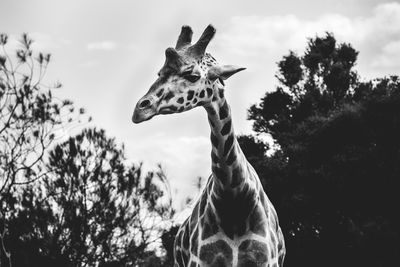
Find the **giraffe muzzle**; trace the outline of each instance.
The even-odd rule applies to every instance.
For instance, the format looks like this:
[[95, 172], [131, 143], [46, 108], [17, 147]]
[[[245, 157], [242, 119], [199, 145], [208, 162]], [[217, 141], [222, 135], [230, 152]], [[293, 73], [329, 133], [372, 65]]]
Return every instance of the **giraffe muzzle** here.
[[132, 117], [132, 121], [135, 123], [140, 123], [142, 122], [150, 119], [156, 115], [156, 110], [155, 101], [152, 100], [154, 99], [144, 98], [138, 102], [136, 106]]

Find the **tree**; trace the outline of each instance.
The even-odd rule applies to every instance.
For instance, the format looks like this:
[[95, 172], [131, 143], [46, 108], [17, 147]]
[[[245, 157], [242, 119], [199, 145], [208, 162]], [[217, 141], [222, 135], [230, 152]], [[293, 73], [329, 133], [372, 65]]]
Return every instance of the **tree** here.
[[399, 264], [399, 220], [395, 212], [399, 207], [400, 200], [395, 188], [400, 176], [399, 164], [400, 158], [400, 79], [396, 76], [378, 79], [370, 82], [361, 82], [354, 68], [358, 53], [350, 44], [338, 44], [332, 34], [327, 34], [323, 37], [317, 37], [309, 41], [304, 55], [300, 57], [292, 51], [278, 63], [278, 79], [280, 84], [275, 91], [266, 93], [259, 104], [251, 106], [248, 118], [254, 121], [253, 128], [259, 134], [270, 133], [280, 148], [271, 156], [261, 155], [256, 150], [262, 151], [262, 146], [254, 141], [240, 143], [258, 172], [265, 188], [277, 209], [288, 247], [286, 266], [394, 266]]
[[[62, 86], [58, 83], [51, 86], [45, 84], [44, 79], [51, 55], [42, 53], [34, 54], [32, 47], [33, 41], [27, 34], [23, 34], [20, 43], [20, 47], [16, 50], [14, 55], [7, 52], [8, 35], [0, 34], [0, 157], [0, 242], [6, 231], [5, 221], [20, 203], [23, 190], [25, 185], [35, 182], [46, 175], [46, 171], [43, 167], [44, 159], [47, 150], [58, 137], [71, 123], [77, 120], [85, 110], [81, 109], [76, 113], [71, 101], [67, 100], [62, 101], [53, 96], [51, 91]], [[5, 245], [0, 245], [0, 255], [7, 255]]]
[[161, 236], [162, 244], [165, 251], [166, 252], [163, 261], [163, 266], [167, 267], [171, 267], [174, 266], [174, 246], [175, 238], [179, 229], [180, 225], [173, 225], [168, 229], [164, 230], [163, 234]]
[[3, 53], [0, 57], [0, 175], [0, 198], [11, 192], [13, 185], [25, 184], [36, 180], [44, 175], [38, 163], [42, 162], [46, 150], [56, 137], [56, 133], [74, 119], [74, 108], [71, 101], [67, 100], [61, 101], [52, 96], [52, 90], [62, 86], [58, 82], [53, 86], [46, 86], [43, 81], [50, 59], [50, 54], [40, 53], [35, 57], [31, 48], [33, 42], [28, 35], [23, 34], [20, 43], [21, 47], [16, 52], [16, 62], [13, 62], [12, 58], [6, 51], [8, 36], [0, 33], [0, 45]]
[[[15, 240], [9, 240], [9, 247], [15, 255], [22, 255], [15, 260], [17, 266], [26, 266], [17, 259], [27, 259], [28, 253], [35, 258], [40, 260], [37, 264], [42, 263], [44, 259], [58, 265], [67, 266], [142, 266], [148, 261], [154, 262], [155, 258], [151, 252], [159, 250], [160, 236], [168, 225], [164, 222], [172, 217], [170, 196], [166, 195], [168, 183], [161, 168], [156, 172], [143, 173], [142, 166], [128, 165], [124, 156], [124, 149], [116, 144], [115, 140], [106, 136], [104, 130], [86, 129], [81, 133], [54, 147], [50, 152], [47, 168], [49, 172], [48, 177], [29, 191], [25, 191], [23, 205], [16, 217], [11, 220], [9, 231]], [[27, 248], [22, 251], [18, 250], [22, 246]]]

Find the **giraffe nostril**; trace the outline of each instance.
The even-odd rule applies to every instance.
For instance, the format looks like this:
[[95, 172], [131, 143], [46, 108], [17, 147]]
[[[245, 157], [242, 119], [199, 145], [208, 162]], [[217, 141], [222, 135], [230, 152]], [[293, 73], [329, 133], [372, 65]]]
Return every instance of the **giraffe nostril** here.
[[146, 99], [147, 100], [143, 100], [139, 105], [140, 108], [144, 108], [149, 106], [151, 102], [150, 101]]

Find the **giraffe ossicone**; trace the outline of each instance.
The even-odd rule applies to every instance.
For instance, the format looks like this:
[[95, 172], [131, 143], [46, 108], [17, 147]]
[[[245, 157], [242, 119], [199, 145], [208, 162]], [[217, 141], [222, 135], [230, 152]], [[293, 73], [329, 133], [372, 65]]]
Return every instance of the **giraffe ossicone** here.
[[183, 112], [199, 106], [204, 107], [207, 113], [210, 126], [212, 173], [202, 193], [191, 214], [180, 227], [176, 237], [174, 246], [175, 266], [273, 266], [282, 266], [286, 250], [283, 236], [275, 209], [265, 193], [257, 174], [244, 155], [237, 141], [233, 128], [230, 108], [224, 94], [224, 80], [245, 68], [229, 65], [220, 65], [205, 49], [215, 34], [215, 28], [210, 24], [196, 43], [192, 45], [192, 29], [188, 26], [183, 26], [175, 48], [167, 48], [165, 53], [166, 59], [164, 65], [159, 72], [158, 77], [149, 90], [137, 103], [132, 119], [134, 123], [139, 123], [150, 119], [157, 115]]

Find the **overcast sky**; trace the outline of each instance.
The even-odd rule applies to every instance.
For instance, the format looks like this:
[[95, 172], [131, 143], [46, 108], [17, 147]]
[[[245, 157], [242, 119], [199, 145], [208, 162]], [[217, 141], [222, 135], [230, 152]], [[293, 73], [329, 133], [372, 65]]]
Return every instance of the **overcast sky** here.
[[135, 125], [130, 121], [136, 101], [148, 90], [164, 61], [164, 49], [175, 44], [181, 26], [185, 24], [192, 26], [194, 33], [194, 39], [198, 38], [206, 26], [211, 23], [217, 28], [217, 34], [207, 49], [220, 63], [244, 66], [248, 68], [228, 80], [226, 96], [232, 108], [234, 126], [237, 133], [251, 133], [251, 123], [246, 120], [246, 111], [251, 104], [258, 102], [267, 90], [273, 90], [277, 82], [274, 76], [276, 72], [276, 62], [290, 50], [302, 54], [308, 38], [328, 31], [333, 32], [338, 42], [349, 42], [360, 52], [357, 68], [360, 76], [367, 79], [392, 74], [400, 74], [400, 1], [357, 0], [261, 1], [213, 1], [209, 0], [195, 1], [184, 0], [180, 1], [76, 0], [61, 1], [47, 0], [0, 0], [0, 31], [15, 37], [26, 31], [36, 40], [36, 48], [53, 54], [47, 81], [60, 80], [64, 86], [58, 93], [61, 97], [72, 99], [78, 106], [83, 106], [94, 119], [94, 125], [106, 129], [109, 136], [115, 136], [118, 141], [125, 143], [128, 157], [134, 162], [143, 161], [149, 169], [159, 162], [163, 165], [177, 196], [176, 204], [179, 209], [183, 196], [195, 196], [195, 179], [199, 176], [207, 178], [210, 173], [210, 155], [209, 128], [204, 110], [199, 108], [183, 114], [156, 117], [147, 123]]

